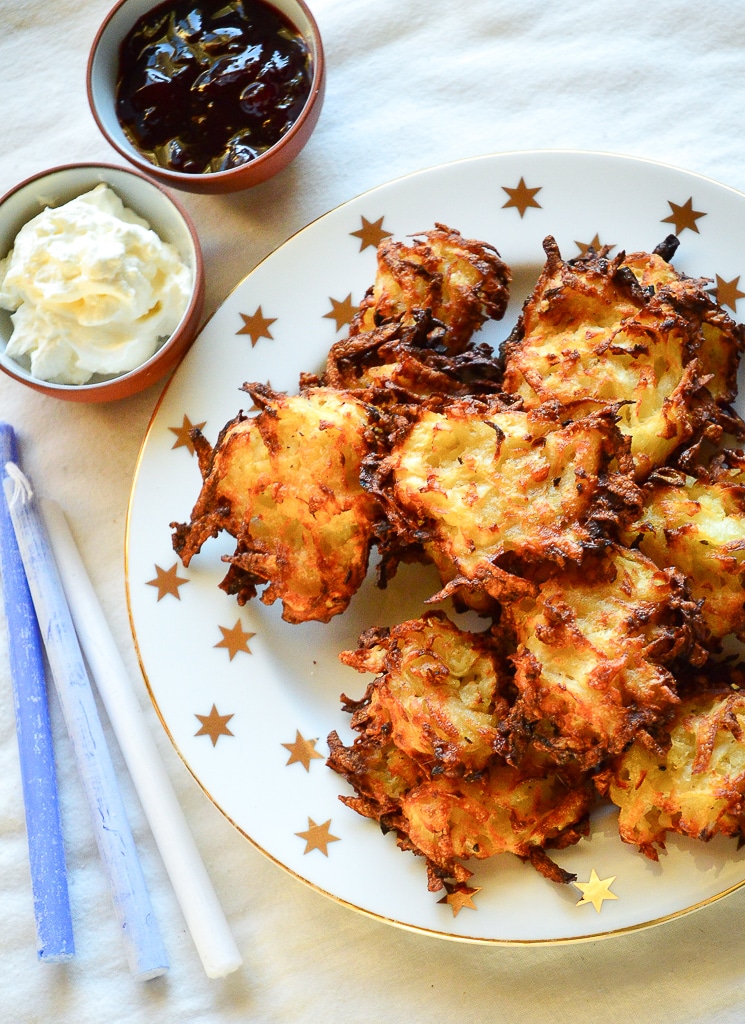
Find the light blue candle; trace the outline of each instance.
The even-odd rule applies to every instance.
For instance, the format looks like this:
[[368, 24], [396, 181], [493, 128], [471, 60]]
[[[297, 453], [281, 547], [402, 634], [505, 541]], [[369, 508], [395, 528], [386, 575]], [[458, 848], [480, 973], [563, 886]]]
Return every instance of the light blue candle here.
[[81, 648], [93, 683], [100, 696], [182, 910], [188, 927], [208, 977], [221, 978], [241, 967], [242, 959], [151, 733], [147, 725], [128, 673], [62, 510], [56, 502], [43, 498], [38, 504]]
[[[56, 962], [72, 959], [75, 952], [59, 806], [54, 755], [48, 705], [42, 642], [34, 609], [11, 519], [4, 496], [0, 495], [0, 573], [9, 640], [9, 655], [23, 796], [25, 811], [38, 955], [41, 961]], [[0, 468], [8, 462], [18, 462], [15, 433], [9, 425], [0, 422]]]
[[138, 979], [147, 980], [163, 974], [168, 968], [168, 961], [123, 803], [80, 646], [47, 535], [28, 481], [14, 464], [7, 464], [4, 489], [37, 618], [80, 776], [90, 809], [97, 843], [107, 874], [131, 971]]

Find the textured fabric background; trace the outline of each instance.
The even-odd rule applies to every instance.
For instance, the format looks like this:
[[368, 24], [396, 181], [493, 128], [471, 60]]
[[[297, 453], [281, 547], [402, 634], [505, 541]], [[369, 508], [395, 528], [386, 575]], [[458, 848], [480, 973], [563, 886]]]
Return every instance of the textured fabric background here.
[[[745, 890], [670, 924], [622, 937], [570, 946], [501, 948], [452, 943], [397, 930], [338, 906], [288, 876], [241, 838], [205, 797], [172, 749], [147, 701], [130, 636], [124, 589], [124, 528], [132, 474], [159, 388], [115, 405], [86, 407], [43, 398], [4, 377], [0, 381], [0, 418], [16, 425], [24, 464], [40, 492], [61, 502], [137, 686], [148, 718], [246, 960], [243, 969], [220, 982], [205, 977], [137, 801], [114, 749], [124, 793], [172, 963], [169, 976], [143, 985], [130, 978], [58, 708], [53, 708], [78, 957], [69, 966], [37, 964], [4, 622], [0, 617], [0, 1019], [6, 1024], [96, 1024], [107, 1022], [311, 1024], [319, 1020], [369, 1024], [385, 1021], [535, 1024], [633, 1019], [637, 1022], [740, 1022], [745, 1014]], [[309, 0], [323, 33], [328, 62], [327, 100], [309, 147], [286, 173], [250, 193], [228, 197], [181, 196], [200, 230], [207, 268], [207, 315], [257, 262], [313, 218], [373, 186], [435, 163], [497, 151], [545, 148], [598, 150], [642, 156], [684, 167], [745, 190], [745, 7], [713, 0], [707, 3], [586, 0], [573, 6], [537, 0]], [[121, 161], [100, 136], [88, 109], [85, 91], [86, 54], [109, 3], [105, 0], [0, 0], [0, 192], [54, 164], [80, 160]]]

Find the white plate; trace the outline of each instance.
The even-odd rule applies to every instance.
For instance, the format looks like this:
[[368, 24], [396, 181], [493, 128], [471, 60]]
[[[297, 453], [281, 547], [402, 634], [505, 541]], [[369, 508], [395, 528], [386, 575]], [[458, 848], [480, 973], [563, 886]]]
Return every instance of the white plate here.
[[[434, 168], [382, 186], [329, 213], [297, 234], [246, 277], [211, 319], [170, 383], [154, 416], [139, 461], [128, 517], [127, 590], [134, 636], [151, 697], [176, 748], [206, 793], [245, 836], [277, 863], [324, 894], [388, 922], [442, 936], [486, 942], [548, 942], [607, 935], [666, 920], [730, 892], [745, 882], [745, 861], [732, 839], [701, 843], [673, 840], [657, 865], [619, 841], [613, 811], [596, 814], [592, 836], [554, 858], [585, 883], [594, 870], [617, 898], [583, 904], [577, 887], [555, 885], [509, 854], [473, 865], [474, 904], [457, 912], [427, 890], [423, 860], [397, 850], [394, 839], [338, 801], [349, 786], [325, 765], [327, 733], [336, 728], [348, 743], [353, 737], [338, 696], [361, 696], [369, 679], [338, 663], [338, 651], [354, 647], [361, 630], [421, 614], [421, 600], [436, 583], [420, 566], [403, 570], [386, 592], [377, 591], [370, 578], [346, 613], [327, 625], [282, 623], [279, 604], [268, 608], [255, 599], [242, 609], [216, 586], [227, 569], [219, 557], [234, 547], [229, 537], [209, 541], [185, 571], [172, 552], [170, 522], [188, 520], [201, 483], [197, 464], [178, 432], [188, 417], [213, 443], [224, 424], [251, 401], [239, 388], [244, 381], [267, 381], [276, 389], [296, 392], [299, 371], [321, 369], [327, 349], [344, 332], [328, 314], [349, 295], [358, 304], [374, 276], [376, 250], [357, 235], [364, 223], [376, 224], [399, 239], [442, 222], [495, 245], [514, 271], [513, 299], [504, 322], [486, 326], [481, 337], [496, 347], [507, 334], [543, 263], [542, 239], [553, 233], [567, 259], [593, 240], [631, 250], [650, 249], [676, 229], [682, 242], [674, 263], [679, 270], [731, 283], [744, 273], [745, 196], [714, 182], [661, 164], [601, 154], [533, 152], [488, 156]], [[304, 763], [290, 755], [297, 733], [314, 743], [318, 756]], [[223, 735], [197, 734], [213, 708], [226, 719]], [[219, 644], [236, 625], [250, 636], [242, 650]], [[189, 582], [156, 588], [157, 567]], [[258, 309], [267, 330], [256, 329]]]

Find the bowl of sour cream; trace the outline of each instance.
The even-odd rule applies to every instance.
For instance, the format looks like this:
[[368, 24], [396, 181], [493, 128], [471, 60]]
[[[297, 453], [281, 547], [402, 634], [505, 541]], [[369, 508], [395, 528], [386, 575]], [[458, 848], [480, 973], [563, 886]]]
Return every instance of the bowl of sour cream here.
[[0, 199], [0, 368], [16, 380], [48, 395], [79, 402], [105, 402], [130, 396], [159, 381], [174, 368], [199, 332], [204, 302], [204, 274], [202, 254], [194, 225], [182, 207], [154, 182], [135, 171], [105, 164], [76, 164], [55, 168], [25, 180]]

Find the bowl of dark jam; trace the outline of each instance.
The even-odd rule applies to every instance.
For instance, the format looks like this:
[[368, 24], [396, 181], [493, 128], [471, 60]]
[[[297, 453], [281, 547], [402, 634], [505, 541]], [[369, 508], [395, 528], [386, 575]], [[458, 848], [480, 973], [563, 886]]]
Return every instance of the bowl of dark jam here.
[[309, 139], [321, 113], [325, 84], [325, 63], [319, 28], [303, 0], [119, 0], [105, 19], [94, 40], [87, 67], [87, 94], [95, 122], [113, 147], [140, 170], [166, 185], [198, 193], [224, 193], [251, 188], [271, 178], [295, 159]]

